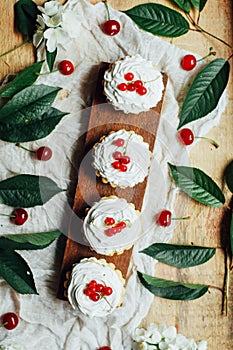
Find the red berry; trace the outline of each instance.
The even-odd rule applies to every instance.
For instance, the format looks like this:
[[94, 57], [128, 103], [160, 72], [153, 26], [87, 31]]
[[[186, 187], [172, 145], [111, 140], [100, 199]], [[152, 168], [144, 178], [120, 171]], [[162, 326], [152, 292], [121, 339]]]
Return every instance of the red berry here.
[[108, 346], [104, 346], [102, 347], [101, 347], [97, 350], [110, 350], [112, 349]]
[[146, 94], [147, 92], [147, 91], [146, 87], [142, 86], [141, 86], [137, 88], [136, 91], [138, 94], [142, 96]]
[[8, 312], [1, 316], [2, 327], [3, 325], [7, 330], [12, 330], [17, 327], [19, 321], [18, 317], [15, 313], [11, 312]]
[[102, 284], [97, 284], [96, 288], [96, 292], [102, 292], [104, 288], [104, 285]]
[[83, 292], [85, 292], [83, 293], [87, 296], [90, 296], [91, 292], [89, 288], [87, 287], [86, 287]]
[[96, 280], [91, 280], [89, 283], [89, 287], [92, 286], [96, 286], [97, 284]]
[[100, 295], [98, 293], [94, 292], [95, 293], [91, 293], [89, 297], [92, 301], [96, 302], [100, 299]]
[[133, 81], [135, 82], [133, 83], [136, 89], [142, 86], [143, 86], [143, 82], [140, 80], [135, 80], [137, 81]]
[[181, 63], [181, 66], [184, 70], [189, 71], [193, 69], [196, 65], [196, 60], [195, 56], [194, 56], [190, 54], [186, 55], [182, 58], [180, 65]]
[[128, 156], [122, 156], [120, 160], [120, 161], [122, 164], [126, 164], [130, 163], [130, 157]]
[[58, 65], [58, 70], [59, 70], [61, 74], [65, 75], [69, 75], [73, 73], [74, 71], [74, 66], [72, 62], [68, 60], [62, 60]]
[[134, 74], [130, 72], [126, 73], [124, 76], [125, 80], [130, 81], [132, 81], [134, 78]]
[[126, 172], [127, 170], [127, 166], [123, 164], [120, 164], [119, 170], [122, 172]]
[[112, 233], [112, 228], [108, 228], [110, 229], [106, 229], [104, 232], [106, 236], [110, 237], [114, 235], [113, 231]]
[[117, 151], [112, 154], [112, 155], [114, 159], [118, 160], [122, 159], [122, 153]]
[[168, 210], [162, 210], [158, 215], [157, 219], [157, 223], [161, 226], [166, 227], [170, 225], [171, 223], [171, 219], [172, 213]]
[[120, 23], [118, 21], [114, 20], [109, 20], [105, 22], [104, 22], [102, 26], [102, 30], [106, 35], [113, 36], [119, 33], [120, 29]]
[[22, 208], [18, 208], [14, 210], [11, 215], [11, 221], [16, 225], [23, 225], [26, 221], [28, 218], [28, 214], [26, 210]]
[[120, 228], [121, 228], [121, 230], [125, 228], [127, 226], [125, 222], [123, 221], [121, 222], [120, 222], [116, 225], [114, 226]]
[[116, 161], [112, 163], [111, 164], [114, 169], [118, 169], [119, 170], [121, 166], [121, 163], [118, 161]]
[[127, 89], [127, 84], [123, 83], [120, 83], [117, 87], [118, 89], [122, 91], [126, 91]]
[[112, 294], [113, 292], [112, 288], [107, 286], [105, 286], [103, 290], [103, 295], [108, 296]]
[[123, 146], [125, 142], [124, 139], [120, 138], [116, 139], [118, 140], [113, 141], [113, 144], [119, 147], [122, 147]]
[[115, 224], [115, 222], [114, 218], [110, 217], [106, 217], [104, 221], [105, 225], [110, 226]]
[[49, 147], [45, 146], [42, 147], [41, 147], [37, 150], [36, 151], [36, 158], [39, 160], [45, 161], [49, 160], [52, 156], [52, 151]]
[[132, 92], [136, 90], [135, 86], [132, 84], [128, 84], [127, 89], [127, 90]]
[[185, 145], [189, 145], [193, 143], [194, 139], [194, 135], [192, 131], [190, 129], [186, 128], [182, 129], [178, 132], [178, 134], [179, 138], [181, 142]]

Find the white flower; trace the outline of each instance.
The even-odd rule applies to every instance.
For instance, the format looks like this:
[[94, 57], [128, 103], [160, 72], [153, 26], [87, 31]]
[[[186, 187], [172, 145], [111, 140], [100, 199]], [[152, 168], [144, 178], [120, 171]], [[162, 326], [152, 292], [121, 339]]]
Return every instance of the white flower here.
[[44, 20], [44, 22], [47, 27], [54, 28], [59, 26], [60, 24], [61, 26], [62, 17], [60, 13], [58, 13], [53, 16], [49, 16], [45, 14], [42, 14], [42, 16]]
[[177, 331], [175, 327], [173, 326], [171, 326], [169, 327], [162, 332], [162, 334], [165, 338], [167, 340], [171, 341], [175, 339], [177, 334]]
[[53, 16], [61, 12], [63, 7], [58, 1], [48, 1], [50, 2], [45, 2], [44, 6], [39, 6], [37, 7], [39, 10], [40, 11], [48, 16]]
[[33, 37], [33, 45], [36, 47], [38, 47], [42, 41], [44, 36], [45, 24], [42, 16], [40, 15], [37, 16], [37, 21], [39, 25], [38, 24], [37, 30]]
[[46, 42], [47, 50], [50, 52], [54, 52], [59, 45], [63, 47], [65, 47], [69, 41], [69, 39], [66, 32], [61, 28], [59, 27], [55, 28], [48, 28], [44, 33], [44, 38], [48, 40]]

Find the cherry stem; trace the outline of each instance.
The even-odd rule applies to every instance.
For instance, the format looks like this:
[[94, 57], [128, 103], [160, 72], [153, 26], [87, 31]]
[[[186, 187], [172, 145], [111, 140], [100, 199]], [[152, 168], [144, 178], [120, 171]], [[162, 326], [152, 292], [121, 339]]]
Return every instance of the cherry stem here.
[[212, 139], [205, 137], [199, 136], [195, 136], [195, 139], [201, 139], [205, 140], [209, 142], [217, 149], [219, 146], [217, 142]]
[[109, 306], [113, 309], [113, 307], [109, 301], [107, 300], [105, 296], [101, 297], [106, 301]]
[[7, 320], [6, 322], [2, 323], [0, 326], [1, 327], [3, 327], [8, 324]]
[[107, 0], [102, 0], [103, 4], [104, 3], [107, 13], [107, 19], [110, 20], [111, 19], [108, 5]]
[[199, 62], [207, 58], [212, 55], [215, 56], [216, 54], [215, 50], [214, 52], [212, 46], [209, 50], [209, 54], [195, 61]]
[[16, 215], [12, 215], [0, 213], [0, 216], [3, 216], [12, 218], [16, 218]]
[[15, 144], [15, 145], [20, 148], [27, 151], [32, 153], [36, 153], [36, 151], [31, 150], [25, 147], [18, 143]]
[[0, 58], [5, 56], [19, 48], [22, 47], [27, 44], [32, 43], [32, 41], [30, 40], [28, 40], [26, 41], [10, 50], [0, 55]]
[[35, 73], [37, 76], [42, 76], [51, 74], [56, 72], [60, 70], [58, 69], [52, 71], [51, 72], [49, 71], [50, 72], [38, 73], [39, 72]]
[[171, 220], [188, 220], [192, 217], [191, 216], [187, 216], [185, 217], [178, 218], [174, 217], [174, 219], [172, 216]]

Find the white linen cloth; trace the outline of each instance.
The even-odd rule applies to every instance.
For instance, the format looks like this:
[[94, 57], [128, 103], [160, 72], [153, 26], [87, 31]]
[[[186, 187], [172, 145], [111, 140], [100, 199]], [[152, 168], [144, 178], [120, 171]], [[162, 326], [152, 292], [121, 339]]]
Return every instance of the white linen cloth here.
[[[169, 80], [165, 96], [160, 123], [154, 151], [154, 156], [142, 211], [144, 230], [143, 238], [134, 247], [129, 276], [127, 280], [126, 292], [123, 305], [106, 318], [89, 319], [83, 316], [77, 317], [68, 303], [57, 299], [56, 294], [63, 248], [56, 242], [44, 250], [20, 252], [29, 264], [33, 272], [39, 296], [18, 295], [0, 278], [0, 314], [10, 311], [16, 311], [20, 317], [20, 324], [15, 330], [10, 332], [2, 328], [0, 332], [0, 344], [18, 344], [27, 349], [60, 350], [96, 350], [99, 346], [109, 345], [114, 350], [131, 350], [131, 333], [146, 315], [154, 297], [137, 281], [136, 269], [153, 275], [155, 263], [153, 259], [139, 253], [140, 250], [155, 242], [167, 242], [171, 238], [174, 224], [167, 229], [158, 227], [155, 222], [155, 215], [163, 208], [172, 210], [175, 196], [178, 190], [169, 176], [167, 161], [179, 165], [188, 165], [188, 149], [178, 141], [176, 132], [180, 107], [188, 87], [193, 77], [200, 68], [201, 62], [191, 73], [180, 69], [180, 61], [186, 52], [162, 39], [140, 30], [125, 14], [110, 8], [111, 17], [121, 23], [121, 32], [113, 37], [106, 36], [99, 27], [106, 19], [106, 10], [103, 3], [92, 5], [84, 0], [69, 0], [64, 7], [83, 17], [83, 21], [77, 29], [78, 35], [69, 45], [68, 49], [58, 51], [57, 62], [63, 59], [71, 60], [75, 66], [75, 72], [70, 76], [64, 76], [57, 72], [39, 77], [37, 83], [59, 86], [68, 91], [68, 97], [58, 97], [53, 105], [57, 108], [69, 112], [50, 135], [38, 141], [23, 144], [33, 150], [46, 144], [53, 149], [53, 158], [47, 162], [37, 161], [26, 152], [11, 143], [0, 141], [0, 180], [22, 173], [50, 176], [62, 189], [75, 184], [77, 179], [72, 175], [75, 159], [82, 148], [82, 143], [76, 141], [87, 130], [89, 110], [82, 111], [90, 105], [97, 77], [97, 67], [101, 61], [111, 62], [127, 55], [141, 54], [145, 58], [150, 60], [161, 70], [168, 74]], [[59, 228], [63, 233], [67, 233], [67, 218], [71, 212], [66, 193], [61, 192], [44, 205], [28, 209], [30, 219], [21, 227], [13, 226], [7, 218], [1, 218], [0, 234], [41, 232]], [[204, 135], [214, 126], [218, 124], [226, 103], [226, 94], [224, 93], [216, 109], [207, 116], [191, 124], [189, 124], [195, 135]], [[0, 213], [10, 213], [12, 208], [0, 204]], [[38, 61], [43, 57], [43, 47], [38, 52]], [[181, 215], [188, 215], [185, 206], [181, 210]]]

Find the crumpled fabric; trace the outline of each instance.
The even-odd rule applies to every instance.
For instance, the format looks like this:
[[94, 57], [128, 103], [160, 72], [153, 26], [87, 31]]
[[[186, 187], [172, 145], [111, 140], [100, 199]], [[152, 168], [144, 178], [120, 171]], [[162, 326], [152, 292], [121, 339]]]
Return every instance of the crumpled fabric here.
[[[135, 244], [130, 265], [123, 305], [107, 317], [90, 319], [82, 315], [75, 315], [69, 303], [55, 298], [59, 279], [59, 273], [64, 248], [59, 239], [45, 249], [36, 251], [19, 251], [32, 269], [39, 295], [20, 295], [15, 292], [0, 278], [0, 314], [10, 311], [16, 311], [20, 317], [20, 324], [14, 331], [10, 332], [2, 328], [0, 334], [0, 343], [6, 345], [18, 343], [26, 349], [61, 350], [96, 350], [99, 346], [109, 345], [114, 350], [130, 350], [132, 345], [131, 334], [148, 312], [154, 296], [141, 285], [137, 278], [137, 270], [153, 275], [156, 261], [138, 252], [154, 242], [167, 242], [171, 239], [174, 228], [174, 223], [168, 228], [160, 228], [155, 221], [156, 214], [164, 207], [172, 211], [177, 190], [169, 175], [167, 162], [179, 165], [189, 165], [189, 158], [188, 149], [178, 141], [176, 133], [179, 117], [179, 111], [186, 92], [194, 76], [204, 63], [199, 63], [193, 71], [189, 72], [180, 69], [180, 60], [187, 52], [162, 39], [139, 29], [125, 14], [110, 7], [110, 16], [121, 23], [121, 33], [111, 38], [102, 32], [101, 25], [106, 19], [106, 10], [103, 3], [93, 5], [84, 0], [70, 0], [63, 6], [84, 18], [77, 30], [77, 37], [73, 39], [66, 50], [58, 49], [57, 62], [67, 58], [75, 64], [75, 72], [70, 76], [64, 76], [57, 72], [39, 77], [36, 83], [63, 87], [63, 92], [59, 94], [54, 103], [54, 107], [69, 113], [49, 136], [37, 141], [25, 143], [24, 146], [33, 149], [46, 145], [53, 149], [53, 158], [47, 162], [37, 161], [26, 152], [11, 143], [0, 141], [0, 181], [21, 173], [44, 175], [53, 179], [62, 189], [75, 188], [77, 177], [77, 166], [76, 161], [82, 149], [82, 142], [77, 140], [87, 131], [91, 102], [97, 77], [98, 66], [102, 61], [112, 62], [127, 55], [139, 54], [152, 62], [169, 77], [149, 177], [142, 210], [143, 234], [141, 239]], [[0, 234], [27, 233], [47, 231], [58, 228], [66, 235], [68, 220], [72, 211], [67, 193], [63, 192], [50, 199], [45, 205], [27, 209], [30, 217], [23, 226], [13, 226], [7, 218], [1, 218]], [[226, 96], [224, 92], [217, 107], [212, 113], [190, 125], [195, 135], [204, 135], [214, 126], [218, 124], [226, 103]], [[0, 213], [9, 213], [14, 209], [1, 204]], [[43, 44], [38, 50], [38, 61], [45, 57]], [[189, 198], [180, 209], [182, 215], [187, 215], [186, 210]], [[44, 63], [43, 71], [47, 69]]]

